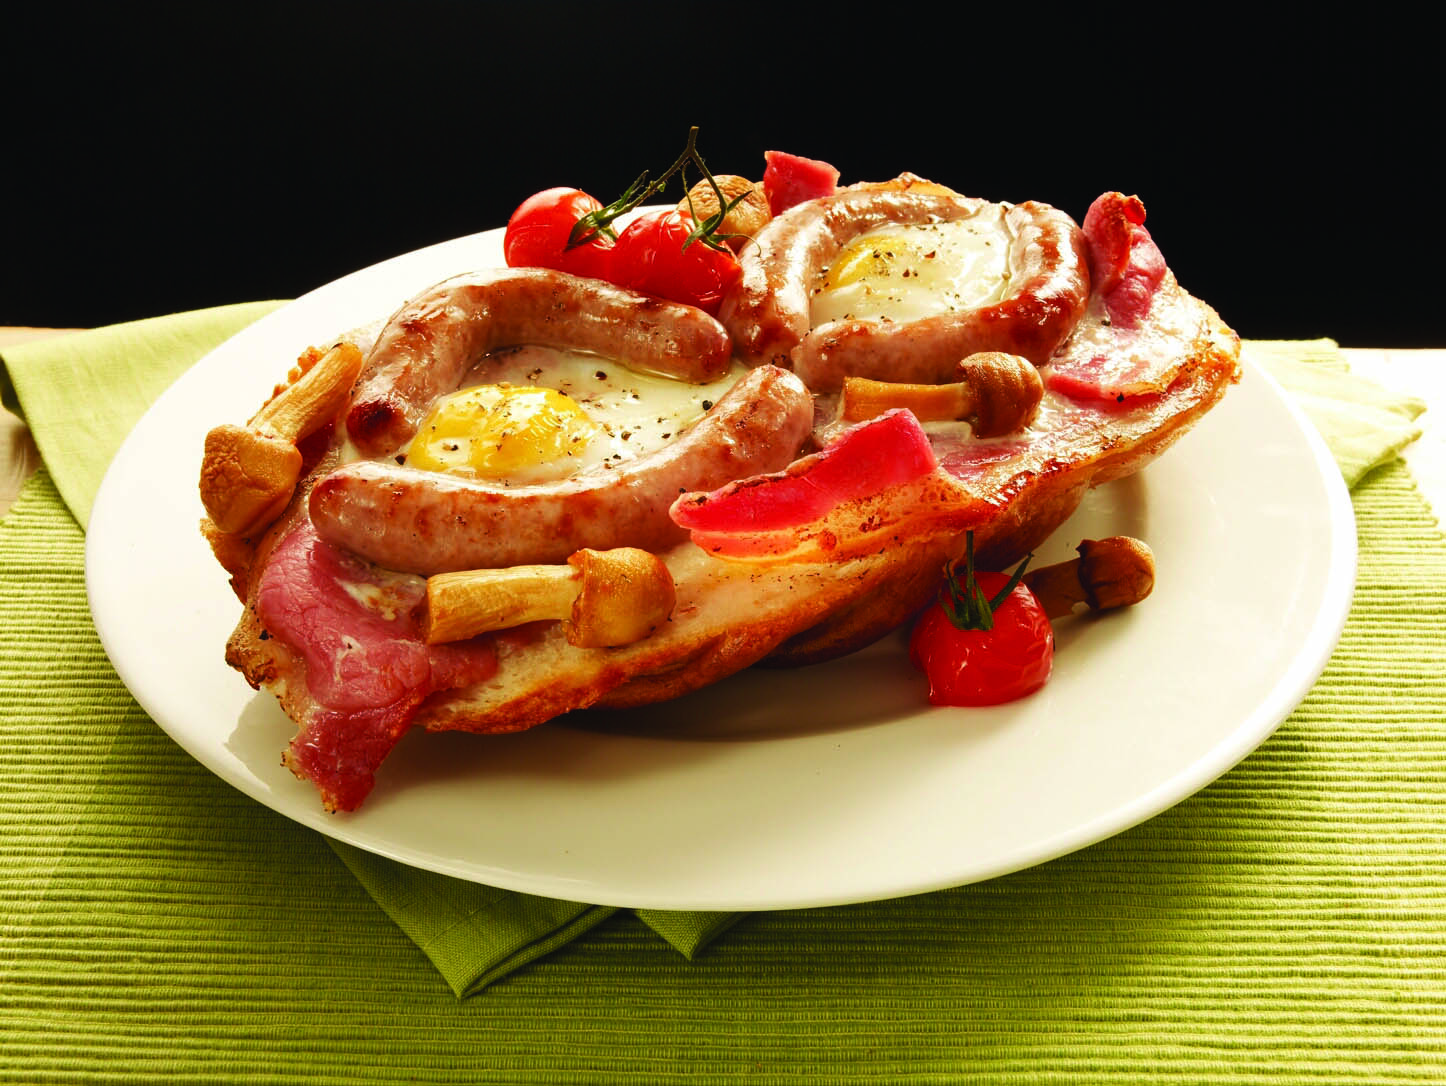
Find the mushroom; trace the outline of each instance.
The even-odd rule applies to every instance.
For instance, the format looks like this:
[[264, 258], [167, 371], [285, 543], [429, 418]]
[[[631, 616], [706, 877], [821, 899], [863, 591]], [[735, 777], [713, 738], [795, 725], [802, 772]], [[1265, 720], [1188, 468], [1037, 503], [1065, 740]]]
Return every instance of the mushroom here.
[[356, 346], [345, 341], [333, 347], [294, 382], [277, 394], [243, 427], [227, 424], [212, 429], [205, 440], [199, 487], [203, 504], [212, 521], [222, 532], [245, 536], [264, 528], [280, 514], [290, 499], [301, 472], [302, 458], [296, 444], [336, 417], [344, 406], [362, 366], [362, 354]]
[[1153, 554], [1148, 545], [1132, 537], [1116, 536], [1097, 541], [1085, 540], [1077, 547], [1079, 558], [1026, 572], [1022, 580], [1035, 595], [1050, 619], [1068, 615], [1078, 603], [1086, 603], [1091, 610], [1105, 610], [1132, 605], [1146, 598], [1153, 589], [1155, 573]]
[[727, 244], [736, 252], [772, 218], [767, 198], [760, 186], [742, 176], [722, 174], [713, 176], [713, 183], [717, 185], [717, 193], [707, 177], [695, 184], [677, 206], [677, 210], [689, 212], [700, 223], [720, 210], [719, 192], [725, 203], [742, 197], [723, 218], [717, 229], [720, 235], [735, 235], [726, 238]]
[[539, 620], [563, 620], [566, 639], [578, 648], [613, 647], [629, 644], [645, 638], [670, 617], [675, 601], [674, 581], [661, 558], [637, 547], [606, 550], [580, 549], [569, 557], [566, 565], [536, 565], [442, 573], [428, 577], [422, 622], [423, 636], [428, 645], [454, 641]]
[[846, 377], [842, 390], [841, 417], [848, 421], [862, 421], [896, 408], [908, 408], [921, 420], [966, 420], [977, 437], [992, 437], [1014, 432], [1026, 426], [1033, 418], [1043, 394], [1042, 380], [1033, 364], [1023, 357], [1002, 352], [979, 352], [965, 357], [956, 366], [956, 382], [937, 385], [879, 381], [860, 377]]

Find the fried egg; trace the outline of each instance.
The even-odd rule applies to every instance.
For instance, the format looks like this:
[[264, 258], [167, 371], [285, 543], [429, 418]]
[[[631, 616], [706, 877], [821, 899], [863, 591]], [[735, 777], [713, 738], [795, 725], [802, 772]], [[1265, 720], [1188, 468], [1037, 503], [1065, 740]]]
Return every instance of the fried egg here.
[[1010, 286], [1009, 252], [1012, 240], [1003, 220], [1004, 206], [993, 205], [973, 217], [950, 222], [885, 226], [861, 235], [842, 249], [827, 270], [812, 297], [811, 318], [813, 327], [841, 320], [878, 320], [907, 321], [993, 304], [1006, 297]]
[[420, 469], [447, 472], [511, 486], [553, 482], [588, 471], [612, 469], [668, 445], [715, 404], [744, 371], [738, 366], [716, 382], [698, 385], [633, 371], [620, 363], [583, 352], [537, 347], [524, 347], [491, 355], [474, 369], [461, 389], [439, 399], [423, 420], [404, 455], [404, 463]]

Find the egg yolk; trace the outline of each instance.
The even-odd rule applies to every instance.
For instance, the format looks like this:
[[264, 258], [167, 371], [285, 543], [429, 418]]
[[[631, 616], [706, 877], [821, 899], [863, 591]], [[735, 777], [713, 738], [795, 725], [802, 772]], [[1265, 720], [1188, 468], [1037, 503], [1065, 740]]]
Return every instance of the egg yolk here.
[[468, 472], [488, 478], [500, 478], [518, 470], [580, 454], [599, 429], [575, 401], [554, 389], [497, 385], [467, 387], [440, 400], [425, 417], [407, 453], [407, 464], [424, 470]]
[[887, 277], [918, 266], [922, 260], [933, 258], [931, 253], [927, 258], [905, 234], [875, 234], [854, 241], [843, 249], [830, 267], [824, 282], [824, 288], [831, 290], [870, 279]]

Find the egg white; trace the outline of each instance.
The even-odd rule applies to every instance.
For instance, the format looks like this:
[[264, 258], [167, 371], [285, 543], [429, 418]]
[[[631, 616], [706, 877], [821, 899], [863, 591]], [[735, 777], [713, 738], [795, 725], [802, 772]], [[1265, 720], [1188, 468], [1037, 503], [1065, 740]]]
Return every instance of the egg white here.
[[[703, 385], [639, 373], [615, 361], [584, 352], [529, 346], [494, 353], [481, 361], [463, 381], [462, 389], [478, 385], [508, 385], [520, 388], [550, 388], [572, 399], [598, 428], [590, 441], [569, 446], [566, 453], [512, 469], [503, 477], [484, 480], [495, 485], [521, 486], [554, 482], [585, 473], [613, 470], [666, 446], [697, 421], [746, 372], [738, 365], [718, 380]], [[459, 450], [455, 464], [447, 464], [446, 471], [464, 476], [477, 474], [464, 462], [465, 450]]]
[[811, 320], [814, 327], [842, 320], [910, 321], [996, 303], [1007, 295], [1010, 285], [1009, 249], [1013, 241], [1004, 221], [1005, 206], [992, 204], [975, 216], [951, 222], [910, 225], [890, 225], [868, 232], [844, 247], [823, 275], [811, 299]]

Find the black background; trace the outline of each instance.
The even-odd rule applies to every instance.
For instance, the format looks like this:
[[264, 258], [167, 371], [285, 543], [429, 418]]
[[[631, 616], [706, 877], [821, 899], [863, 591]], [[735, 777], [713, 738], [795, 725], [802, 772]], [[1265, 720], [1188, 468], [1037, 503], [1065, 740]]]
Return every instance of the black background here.
[[529, 192], [565, 183], [610, 200], [641, 170], [665, 168], [695, 123], [712, 169], [759, 176], [766, 148], [830, 160], [848, 182], [912, 171], [978, 197], [1052, 202], [1079, 219], [1098, 192], [1120, 188], [1145, 200], [1151, 231], [1180, 280], [1250, 338], [1333, 336], [1345, 345], [1440, 346], [1443, 236], [1436, 162], [1443, 124], [1425, 33], [1378, 18], [1368, 26], [1307, 20], [1280, 27], [1098, 10], [1069, 19], [1011, 9], [989, 17], [970, 7], [874, 6], [867, 20], [816, 7], [801, 25], [760, 4], [677, 8], [540, 5], [529, 8], [439, 2], [390, 5], [326, 3], [238, 8], [129, 6], [10, 17], [3, 73], [4, 213], [0, 324], [88, 326], [225, 303], [295, 296], [355, 269], [426, 244], [500, 225]]

